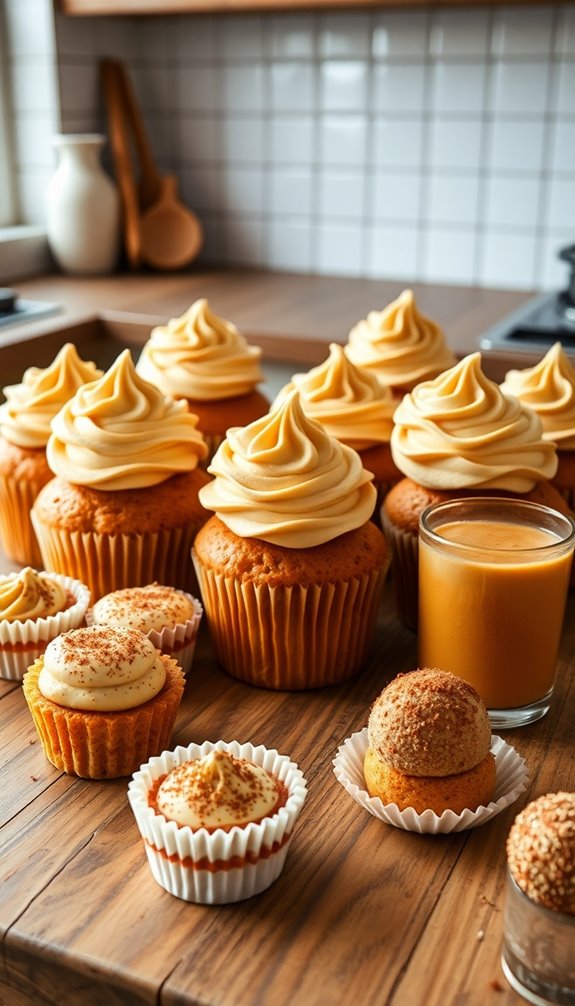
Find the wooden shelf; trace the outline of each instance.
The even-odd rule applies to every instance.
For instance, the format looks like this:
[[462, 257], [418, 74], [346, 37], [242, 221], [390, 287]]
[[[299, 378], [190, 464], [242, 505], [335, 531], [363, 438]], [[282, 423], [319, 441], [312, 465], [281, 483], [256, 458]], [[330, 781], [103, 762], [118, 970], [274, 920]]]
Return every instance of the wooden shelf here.
[[[396, 8], [417, 7], [485, 6], [485, 0], [60, 0], [60, 10], [65, 14], [76, 16], [115, 15], [163, 15], [193, 13], [276, 12], [309, 9], [329, 9], [346, 8], [350, 9], [382, 7]], [[537, 4], [541, 0], [487, 0], [489, 6], [532, 3]], [[557, 0], [566, 3], [570, 0]]]

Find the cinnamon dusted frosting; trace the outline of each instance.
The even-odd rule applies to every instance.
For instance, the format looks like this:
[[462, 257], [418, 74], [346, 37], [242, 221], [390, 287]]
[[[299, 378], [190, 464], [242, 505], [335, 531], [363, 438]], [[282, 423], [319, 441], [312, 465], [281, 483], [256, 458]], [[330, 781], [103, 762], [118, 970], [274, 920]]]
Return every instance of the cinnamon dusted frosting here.
[[507, 373], [501, 389], [506, 395], [513, 395], [536, 412], [542, 421], [544, 439], [554, 441], [560, 450], [575, 450], [575, 367], [571, 364], [562, 348], [561, 343], [557, 342], [549, 350], [543, 358], [536, 366], [523, 370], [512, 370]]
[[0, 431], [5, 438], [19, 447], [31, 449], [44, 448], [50, 436], [50, 423], [58, 411], [75, 393], [79, 387], [100, 377], [102, 373], [93, 362], [82, 362], [73, 343], [67, 343], [61, 349], [50, 366], [45, 369], [30, 367], [25, 372], [21, 383], [3, 388], [6, 401], [0, 408]]
[[44, 697], [66, 708], [97, 712], [121, 711], [139, 706], [156, 696], [163, 687], [166, 677], [166, 670], [159, 653], [144, 634], [135, 629], [98, 625], [64, 632], [49, 643], [44, 655], [44, 662], [38, 680], [38, 687]]
[[139, 373], [165, 393], [175, 397], [207, 401], [240, 396], [250, 393], [263, 378], [259, 363], [262, 349], [250, 345], [232, 323], [216, 315], [210, 308], [207, 299], [199, 299], [179, 318], [170, 320], [167, 325], [155, 327], [142, 351], [137, 367]]
[[201, 488], [199, 495], [202, 505], [212, 510], [229, 529], [241, 537], [256, 538], [290, 548], [303, 548], [318, 545], [362, 525], [370, 518], [375, 505], [376, 491], [371, 483], [372, 475], [364, 469], [357, 453], [327, 434], [320, 425], [305, 415], [297, 393], [294, 389], [274, 411], [245, 427], [230, 428], [207, 470], [216, 478]]
[[106, 595], [98, 600], [92, 608], [91, 615], [94, 624], [111, 624], [134, 628], [146, 633], [152, 630], [160, 631], [166, 626], [173, 626], [184, 623], [195, 616], [196, 610], [191, 600], [183, 593], [172, 587], [155, 583], [140, 587], [125, 588]]
[[175, 821], [180, 826], [190, 826], [192, 830], [241, 827], [273, 814], [286, 800], [287, 790], [280, 780], [262, 767], [241, 758], [237, 758], [225, 751], [214, 750], [201, 758], [183, 763], [168, 773], [158, 788], [155, 800], [157, 810], [169, 820]]
[[508, 868], [516, 883], [531, 900], [552, 910], [575, 916], [575, 793], [557, 792], [544, 795], [530, 803], [517, 816], [508, 836], [507, 845]]
[[482, 373], [480, 353], [474, 353], [434, 380], [422, 383], [403, 398], [394, 415], [395, 426], [391, 438], [392, 455], [395, 463], [404, 474], [425, 487], [442, 490], [490, 488], [519, 493], [529, 492], [538, 482], [552, 478], [557, 468], [557, 458], [554, 444], [543, 440], [541, 422], [537, 415], [514, 398], [503, 394], [499, 387]]
[[290, 383], [280, 390], [272, 408], [281, 403], [294, 388], [300, 392], [300, 402], [306, 414], [321, 424], [329, 434], [356, 450], [363, 450], [389, 442], [393, 425], [392, 418], [396, 402], [390, 390], [379, 383], [374, 375], [355, 366], [346, 355], [342, 346], [331, 343], [328, 360], [304, 374], [295, 374]]
[[412, 290], [404, 290], [398, 298], [381, 311], [370, 311], [366, 319], [357, 323], [349, 333], [346, 353], [353, 363], [370, 371], [386, 387], [409, 390], [421, 381], [430, 378], [455, 364], [455, 357], [445, 344], [443, 331], [439, 326], [418, 311]]
[[188, 411], [187, 403], [166, 396], [136, 373], [129, 350], [124, 350], [102, 378], [79, 389], [52, 421], [52, 433], [47, 446], [47, 460], [54, 473], [69, 482], [107, 491], [148, 487], [164, 481], [173, 475], [192, 471], [207, 454], [206, 446], [197, 428], [197, 417]]
[[0, 620], [11, 622], [50, 617], [64, 610], [68, 605], [68, 597], [66, 591], [59, 583], [43, 573], [39, 573], [30, 567], [26, 567], [17, 574], [9, 575], [0, 579]]

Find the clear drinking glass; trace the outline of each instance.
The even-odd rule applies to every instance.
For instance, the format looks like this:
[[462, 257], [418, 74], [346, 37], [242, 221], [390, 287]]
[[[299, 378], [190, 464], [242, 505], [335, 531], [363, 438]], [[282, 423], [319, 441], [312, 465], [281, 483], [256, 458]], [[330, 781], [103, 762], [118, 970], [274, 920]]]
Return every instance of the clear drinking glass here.
[[551, 1003], [563, 1006], [575, 1006], [575, 917], [551, 910], [530, 900], [518, 886], [508, 870], [507, 876], [503, 942], [501, 963], [505, 976], [515, 991], [537, 1006]]
[[419, 539], [419, 619], [418, 628], [419, 666], [435, 667], [452, 672], [471, 683], [485, 700], [492, 725], [500, 730], [536, 721], [548, 711], [553, 689], [575, 539], [574, 524], [569, 518], [545, 506], [512, 498], [475, 497], [431, 505], [421, 516]]

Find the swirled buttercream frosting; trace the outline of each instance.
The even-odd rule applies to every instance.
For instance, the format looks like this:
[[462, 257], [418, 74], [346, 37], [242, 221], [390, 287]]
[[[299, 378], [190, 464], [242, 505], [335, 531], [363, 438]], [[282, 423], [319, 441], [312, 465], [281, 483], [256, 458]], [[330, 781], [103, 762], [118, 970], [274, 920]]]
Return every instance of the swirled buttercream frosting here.
[[356, 450], [362, 450], [389, 442], [393, 425], [392, 415], [397, 404], [390, 390], [379, 383], [374, 375], [355, 366], [347, 357], [342, 346], [332, 342], [327, 360], [307, 373], [294, 375], [290, 383], [280, 390], [273, 407], [283, 401], [294, 388], [299, 391], [301, 405], [306, 414], [321, 424], [329, 434]]
[[83, 386], [52, 420], [52, 433], [47, 446], [47, 460], [52, 471], [69, 482], [108, 491], [154, 486], [176, 474], [192, 471], [207, 453], [205, 442], [197, 428], [197, 417], [188, 410], [187, 403], [166, 396], [136, 373], [129, 350], [125, 350], [99, 380]]
[[541, 422], [536, 414], [517, 400], [502, 393], [498, 385], [488, 379], [482, 371], [480, 353], [474, 353], [432, 381], [423, 382], [403, 398], [395, 413], [395, 425], [391, 440], [392, 455], [396, 465], [407, 476], [426, 487], [444, 490], [479, 488], [500, 489], [518, 493], [529, 492], [537, 482], [552, 478], [557, 468], [557, 458], [554, 444], [543, 440]]
[[557, 342], [551, 347], [543, 358], [536, 366], [523, 370], [512, 370], [507, 373], [501, 389], [505, 394], [516, 396], [521, 402], [534, 410], [541, 419], [544, 439], [554, 441], [559, 449], [568, 450], [575, 450], [575, 367], [571, 364], [562, 348], [561, 343]]
[[175, 821], [180, 826], [189, 826], [194, 830], [205, 828], [211, 831], [220, 828], [229, 829], [234, 826], [244, 827], [276, 812], [286, 801], [287, 791], [283, 783], [267, 770], [244, 759], [237, 758], [225, 751], [213, 751], [198, 759], [185, 762], [169, 772], [158, 787], [155, 800], [157, 810], [169, 820]]
[[377, 492], [371, 483], [372, 475], [363, 468], [358, 453], [332, 437], [317, 423], [304, 414], [298, 392], [294, 389], [274, 411], [245, 427], [230, 428], [207, 470], [216, 477], [199, 491], [200, 501], [208, 509], [212, 509], [227, 527], [241, 537], [253, 537], [290, 548], [303, 548], [318, 545], [364, 524], [373, 513]]
[[181, 624], [194, 617], [195, 611], [193, 602], [187, 595], [172, 587], [154, 583], [148, 585], [117, 590], [102, 597], [92, 606], [91, 615], [93, 624], [111, 624], [135, 628], [145, 633], [155, 630], [159, 632], [166, 626]]
[[455, 364], [455, 356], [446, 346], [442, 329], [418, 310], [411, 290], [405, 290], [398, 298], [381, 311], [370, 311], [366, 318], [357, 323], [349, 333], [346, 353], [353, 363], [372, 372], [384, 386], [410, 391], [417, 383], [435, 376]]
[[51, 434], [50, 424], [55, 415], [74, 394], [79, 387], [100, 377], [102, 373], [93, 362], [82, 362], [73, 343], [67, 343], [61, 349], [50, 366], [44, 369], [31, 367], [26, 370], [20, 384], [8, 386], [3, 389], [7, 401], [0, 407], [0, 433], [12, 443], [23, 448], [35, 449], [45, 447]]
[[64, 610], [69, 605], [66, 590], [57, 582], [45, 574], [39, 573], [30, 567], [26, 567], [16, 574], [6, 576], [0, 579], [0, 620], [11, 622], [50, 617]]
[[38, 677], [38, 687], [44, 697], [66, 708], [97, 712], [121, 711], [142, 705], [160, 692], [166, 679], [166, 670], [159, 653], [146, 636], [137, 629], [95, 625], [62, 633], [50, 642], [45, 650], [43, 666]]
[[212, 311], [206, 299], [199, 299], [182, 316], [152, 330], [149, 341], [144, 345], [137, 367], [138, 372], [162, 391], [175, 397], [206, 401], [240, 396], [251, 393], [263, 377], [260, 367], [261, 348], [250, 346], [232, 322], [221, 318]]

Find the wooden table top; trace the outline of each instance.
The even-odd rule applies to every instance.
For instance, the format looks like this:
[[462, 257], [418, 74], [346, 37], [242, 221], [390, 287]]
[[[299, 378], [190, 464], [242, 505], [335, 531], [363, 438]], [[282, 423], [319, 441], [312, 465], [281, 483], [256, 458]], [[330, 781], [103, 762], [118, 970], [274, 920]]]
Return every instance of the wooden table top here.
[[[575, 789], [572, 730], [575, 713], [575, 601], [570, 601], [562, 647], [558, 684], [549, 715], [539, 723], [504, 735], [528, 761], [529, 790], [511, 807], [479, 829], [449, 836], [424, 836], [403, 832], [376, 820], [356, 804], [335, 779], [331, 764], [340, 742], [365, 725], [372, 701], [391, 677], [416, 665], [416, 637], [396, 620], [388, 582], [370, 660], [360, 675], [342, 686], [304, 693], [276, 693], [256, 689], [234, 680], [216, 665], [204, 623], [173, 737], [173, 745], [221, 739], [273, 746], [299, 763], [308, 783], [308, 798], [297, 825], [283, 874], [267, 892], [238, 905], [209, 907], [187, 904], [169, 895], [154, 882], [127, 798], [127, 780], [100, 782], [79, 780], [56, 771], [45, 759], [19, 684], [0, 681], [0, 925], [3, 953], [0, 965], [1, 1006], [82, 1006], [158, 1004], [165, 1006], [329, 1006], [357, 1001], [368, 1006], [445, 1006], [451, 1004], [510, 1006], [522, 1002], [508, 987], [500, 968], [506, 835], [515, 815], [527, 800], [551, 790]], [[443, 307], [470, 327], [484, 294], [466, 298], [456, 291]], [[135, 311], [135, 280], [130, 279], [132, 300], [124, 293], [123, 308]], [[184, 295], [180, 286], [166, 313], [172, 316]], [[296, 288], [288, 279], [277, 297], [295, 296]], [[39, 280], [27, 292], [48, 293]], [[176, 280], [163, 279], [164, 297]], [[254, 306], [245, 307], [253, 325]], [[0, 570], [11, 568], [0, 556]], [[234, 286], [239, 303], [243, 290]], [[44, 351], [52, 352], [49, 336]]]

